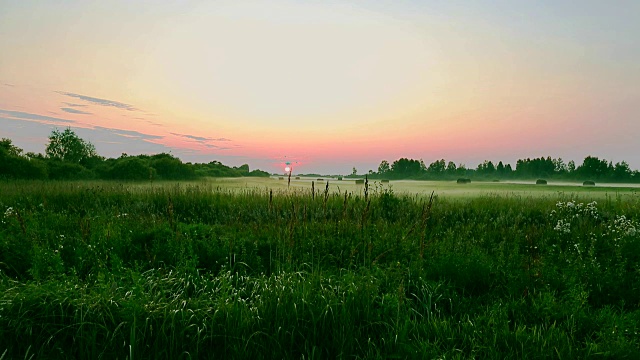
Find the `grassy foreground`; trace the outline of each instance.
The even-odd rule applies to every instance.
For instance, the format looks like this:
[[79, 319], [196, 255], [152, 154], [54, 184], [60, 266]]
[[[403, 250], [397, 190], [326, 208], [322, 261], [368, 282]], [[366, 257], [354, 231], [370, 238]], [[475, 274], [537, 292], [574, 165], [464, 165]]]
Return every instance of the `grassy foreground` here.
[[30, 358], [149, 359], [233, 358], [238, 359], [417, 358], [465, 359], [544, 358], [637, 358], [640, 344], [640, 198], [636, 195], [608, 196], [598, 201], [551, 192], [546, 196], [485, 195], [453, 201], [444, 196], [430, 197], [400, 194], [388, 187], [336, 192], [317, 189], [313, 196], [308, 189], [230, 189], [213, 184], [134, 186], [106, 183], [4, 182], [0, 184], [0, 359]]

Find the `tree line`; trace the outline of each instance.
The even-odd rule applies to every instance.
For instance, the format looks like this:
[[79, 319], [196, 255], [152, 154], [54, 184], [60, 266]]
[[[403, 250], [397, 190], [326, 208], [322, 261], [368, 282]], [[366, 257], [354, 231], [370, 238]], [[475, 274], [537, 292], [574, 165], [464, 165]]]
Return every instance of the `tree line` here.
[[245, 164], [239, 167], [231, 167], [224, 165], [218, 161], [212, 161], [208, 163], [184, 163], [178, 158], [166, 153], [151, 155], [138, 155], [132, 156], [124, 153], [118, 158], [106, 158], [98, 155], [94, 145], [80, 138], [68, 127], [65, 131], [55, 130], [50, 134], [44, 154], [27, 152], [13, 144], [12, 140], [5, 138], [0, 139], [0, 178], [11, 179], [42, 179], [65, 180], [83, 179], [134, 180], [189, 180], [204, 176], [219, 177], [238, 177], [249, 176], [268, 177], [269, 173], [259, 170], [250, 171], [249, 166]]
[[[270, 173], [260, 170], [250, 170], [247, 164], [237, 167], [229, 167], [217, 161], [206, 163], [184, 163], [178, 158], [166, 153], [151, 155], [139, 155], [131, 156], [124, 153], [118, 158], [106, 158], [98, 155], [93, 144], [79, 137], [68, 127], [65, 131], [55, 130], [50, 134], [44, 154], [27, 152], [14, 145], [9, 138], [0, 139], [0, 178], [13, 179], [49, 179], [60, 180], [83, 179], [142, 180], [188, 180], [200, 177], [240, 177], [247, 176], [268, 177]], [[474, 169], [442, 159], [434, 161], [427, 166], [423, 160], [401, 158], [391, 163], [383, 159], [376, 171], [370, 170], [368, 176], [373, 178], [431, 180], [450, 180], [458, 178], [472, 178], [480, 180], [525, 179], [587, 180], [617, 182], [640, 182], [640, 171], [631, 169], [627, 162], [623, 161], [616, 163], [588, 155], [579, 166], [573, 161], [566, 162], [559, 158], [555, 159], [548, 157], [518, 159], [514, 169], [511, 164], [486, 160]], [[354, 167], [351, 176], [357, 176], [357, 171]]]
[[496, 165], [493, 161], [486, 160], [475, 168], [468, 168], [463, 164], [457, 165], [453, 162], [442, 159], [434, 161], [427, 166], [422, 159], [420, 160], [401, 158], [391, 163], [385, 160], [380, 163], [377, 172], [370, 169], [368, 176], [374, 178], [405, 179], [440, 180], [449, 180], [459, 178], [474, 178], [484, 180], [509, 179], [530, 179], [585, 180], [619, 182], [640, 182], [640, 171], [632, 170], [627, 162], [623, 161], [614, 164], [610, 161], [591, 156], [587, 156], [579, 166], [573, 160], [566, 163], [562, 158], [554, 159], [550, 157], [530, 158], [517, 160], [515, 170], [509, 163], [505, 164], [500, 160]]

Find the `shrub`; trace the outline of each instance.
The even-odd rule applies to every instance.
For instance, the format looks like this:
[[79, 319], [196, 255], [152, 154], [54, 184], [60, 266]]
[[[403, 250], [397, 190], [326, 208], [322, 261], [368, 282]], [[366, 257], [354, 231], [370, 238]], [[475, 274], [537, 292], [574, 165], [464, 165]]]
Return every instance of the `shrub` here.
[[388, 179], [385, 179], [381, 180], [381, 183], [389, 183], [389, 180]]
[[111, 169], [110, 173], [110, 177], [114, 179], [127, 180], [147, 180], [154, 177], [154, 169], [149, 166], [146, 162], [136, 157], [126, 157], [128, 158], [118, 159], [117, 161]]
[[357, 184], [364, 184], [364, 180], [362, 179], [356, 179], [355, 182]]
[[158, 154], [152, 156], [151, 166], [155, 169], [155, 173], [159, 179], [168, 180], [176, 180], [191, 179], [195, 178], [195, 171], [191, 166], [182, 163], [179, 159], [167, 154]]
[[0, 152], [0, 178], [25, 179], [47, 179], [47, 173], [46, 164], [37, 159], [29, 159], [19, 156], [4, 156]]
[[547, 181], [543, 179], [540, 179], [536, 180], [536, 185], [547, 185]]
[[338, 176], [337, 180], [341, 181], [343, 178], [342, 176]]
[[257, 177], [268, 177], [270, 176], [268, 172], [259, 170], [254, 170], [245, 174], [246, 176]]
[[590, 180], [585, 181], [583, 182], [583, 186], [595, 186], [595, 182]]
[[471, 179], [467, 178], [459, 178], [458, 180], [457, 178], [457, 183], [460, 184], [466, 184], [471, 182]]
[[50, 179], [59, 180], [84, 179], [89, 179], [93, 177], [93, 173], [85, 168], [81, 165], [76, 163], [69, 162], [52, 159], [46, 162], [47, 170]]

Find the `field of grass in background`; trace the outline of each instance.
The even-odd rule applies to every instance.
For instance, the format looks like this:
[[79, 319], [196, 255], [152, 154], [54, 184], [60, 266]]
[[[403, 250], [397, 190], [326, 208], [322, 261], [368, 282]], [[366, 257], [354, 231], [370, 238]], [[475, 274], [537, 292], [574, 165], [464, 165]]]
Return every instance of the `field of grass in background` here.
[[275, 179], [255, 186], [229, 186], [219, 182], [140, 184], [57, 182], [0, 182], [0, 359], [27, 358], [156, 358], [179, 359], [202, 358], [292, 359], [359, 358], [635, 358], [640, 347], [640, 198], [633, 189], [549, 190], [536, 194], [490, 191], [451, 198], [434, 187], [437, 196], [430, 200], [431, 190], [419, 194], [398, 190], [403, 185], [361, 187], [346, 183], [315, 184], [313, 195], [307, 183], [287, 189]]
[[[585, 199], [603, 200], [611, 196], [633, 197], [640, 194], [640, 184], [614, 184], [600, 183], [592, 187], [575, 182], [548, 182], [548, 186], [535, 186], [536, 180], [526, 181], [497, 182], [491, 181], [476, 181], [466, 184], [458, 184], [454, 181], [393, 180], [384, 184], [379, 180], [368, 180], [372, 189], [383, 187], [390, 187], [396, 195], [402, 195], [431, 194], [432, 190], [437, 195], [444, 196], [448, 199], [459, 199], [466, 200], [471, 197], [477, 197], [483, 195], [497, 195], [553, 198], [578, 196]], [[345, 191], [362, 194], [364, 189], [364, 184], [356, 184], [354, 179], [339, 180], [335, 178], [323, 178], [322, 182], [315, 178], [302, 177], [298, 179], [292, 178], [289, 184], [285, 176], [281, 181], [276, 177], [272, 178], [210, 178], [205, 182], [216, 188], [237, 191], [244, 191], [248, 188], [268, 190], [294, 189], [298, 191], [311, 191], [312, 181], [316, 190], [324, 190], [327, 180], [330, 185], [329, 191], [332, 193]]]

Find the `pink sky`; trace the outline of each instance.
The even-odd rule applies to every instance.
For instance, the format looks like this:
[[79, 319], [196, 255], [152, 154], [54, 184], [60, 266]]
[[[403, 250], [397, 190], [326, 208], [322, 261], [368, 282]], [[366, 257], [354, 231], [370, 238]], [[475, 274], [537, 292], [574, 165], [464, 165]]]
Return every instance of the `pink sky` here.
[[362, 173], [377, 167], [380, 161], [408, 157], [431, 162], [441, 158], [474, 167], [485, 159], [513, 163], [520, 158], [548, 156], [581, 162], [588, 154], [616, 162], [625, 160], [635, 169], [640, 168], [640, 86], [640, 26], [633, 15], [640, 13], [638, 2], [620, 2], [615, 7], [586, 0], [579, 9], [562, 2], [544, 1], [526, 5], [507, 2], [465, 3], [361, 1], [276, 1], [272, 2], [240, 1], [166, 3], [69, 1], [61, 5], [27, 1], [0, 6], [0, 137], [8, 137], [27, 151], [43, 152], [51, 129], [69, 127], [94, 144], [101, 155], [112, 157], [127, 154], [170, 152], [186, 161], [207, 162], [215, 160], [234, 166], [245, 164], [277, 173], [286, 159], [296, 163], [296, 171], [332, 174], [350, 173], [353, 165]]

